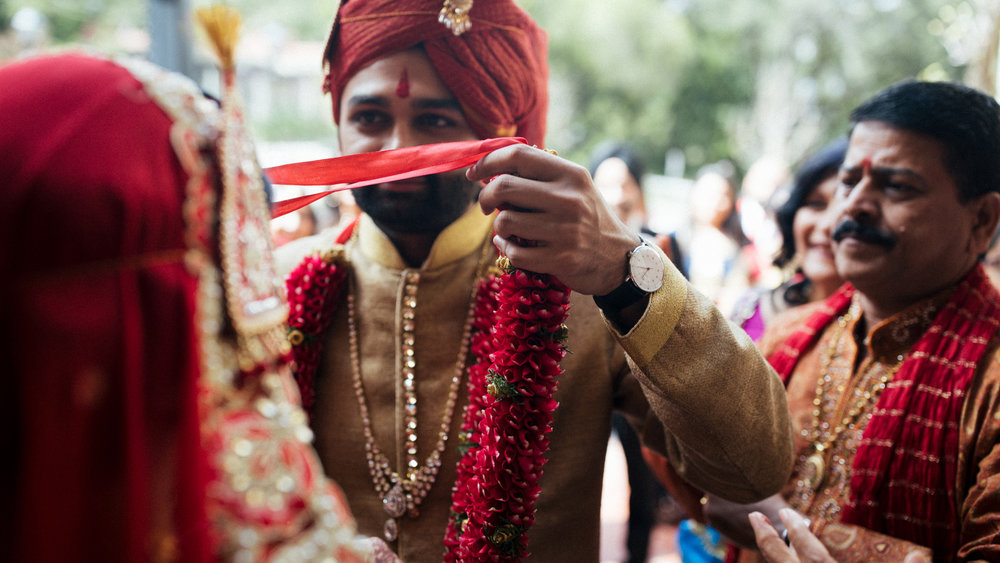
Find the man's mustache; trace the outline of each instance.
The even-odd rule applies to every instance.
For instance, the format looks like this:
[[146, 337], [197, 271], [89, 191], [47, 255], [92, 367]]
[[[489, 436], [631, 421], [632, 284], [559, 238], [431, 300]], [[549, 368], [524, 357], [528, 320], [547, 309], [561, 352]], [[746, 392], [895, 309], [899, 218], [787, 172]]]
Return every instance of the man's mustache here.
[[889, 233], [885, 233], [866, 223], [861, 223], [853, 219], [848, 218], [840, 222], [834, 230], [831, 236], [834, 241], [839, 243], [850, 234], [866, 243], [884, 246], [888, 249], [893, 249], [898, 239], [893, 235]]

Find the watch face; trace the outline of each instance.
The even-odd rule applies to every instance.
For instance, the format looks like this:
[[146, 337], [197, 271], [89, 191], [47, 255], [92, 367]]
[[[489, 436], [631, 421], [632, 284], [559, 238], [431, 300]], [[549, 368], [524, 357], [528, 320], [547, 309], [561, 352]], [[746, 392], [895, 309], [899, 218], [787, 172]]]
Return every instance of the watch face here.
[[658, 253], [646, 243], [635, 249], [631, 255], [629, 261], [630, 277], [637, 287], [646, 292], [651, 293], [659, 289], [662, 285], [664, 274], [664, 265]]

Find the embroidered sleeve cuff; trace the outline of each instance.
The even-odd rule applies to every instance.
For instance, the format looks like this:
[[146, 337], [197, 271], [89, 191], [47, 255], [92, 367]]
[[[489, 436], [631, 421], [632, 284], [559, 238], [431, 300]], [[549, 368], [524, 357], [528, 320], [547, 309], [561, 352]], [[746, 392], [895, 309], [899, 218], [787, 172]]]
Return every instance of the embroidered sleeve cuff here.
[[664, 281], [662, 287], [650, 295], [649, 302], [643, 315], [631, 330], [624, 334], [620, 333], [605, 317], [605, 322], [609, 329], [634, 362], [641, 368], [648, 364], [671, 336], [678, 321], [687, 295], [688, 283], [684, 277], [660, 250], [655, 248], [661, 255], [664, 265]]
[[835, 523], [829, 523], [815, 533], [837, 561], [862, 561], [867, 560], [902, 561], [910, 554], [916, 552], [923, 553], [927, 561], [931, 560], [931, 550], [923, 546], [866, 529], [859, 526]]

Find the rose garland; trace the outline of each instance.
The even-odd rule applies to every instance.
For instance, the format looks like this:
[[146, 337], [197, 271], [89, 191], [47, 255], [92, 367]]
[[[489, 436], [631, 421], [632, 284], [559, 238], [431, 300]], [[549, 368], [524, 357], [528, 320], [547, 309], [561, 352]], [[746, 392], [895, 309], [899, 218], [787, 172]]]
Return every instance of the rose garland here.
[[[552, 398], [565, 349], [565, 322], [569, 307], [569, 289], [552, 277], [514, 269], [505, 258], [499, 259], [503, 272], [479, 280], [471, 348], [476, 360], [469, 370], [469, 401], [462, 426], [463, 450], [453, 491], [452, 519], [446, 531], [447, 561], [515, 561], [527, 555], [527, 532], [534, 520], [534, 503], [540, 491], [538, 484], [549, 443], [548, 436], [557, 403]], [[313, 412], [315, 378], [321, 355], [322, 338], [338, 307], [346, 278], [342, 251], [309, 256], [289, 275], [286, 285], [290, 307], [289, 338], [295, 355], [294, 376], [300, 388], [304, 409]], [[353, 230], [353, 225], [338, 237], [337, 244], [344, 244]]]
[[[346, 271], [339, 264], [342, 258], [342, 250], [338, 249], [322, 255], [316, 254], [308, 256], [291, 272], [286, 280], [286, 291], [289, 304], [289, 340], [293, 348], [293, 376], [299, 387], [303, 409], [312, 417], [315, 399], [315, 377], [320, 362], [322, 338], [336, 311], [346, 279]], [[341, 245], [348, 239], [357, 223], [352, 223], [337, 239], [336, 244]]]
[[492, 329], [496, 312], [498, 307], [497, 298], [500, 292], [500, 276], [492, 273], [480, 281], [473, 322], [473, 333], [470, 345], [470, 349], [477, 361], [470, 367], [468, 384], [469, 401], [466, 407], [459, 437], [459, 448], [460, 458], [458, 463], [456, 480], [452, 493], [452, 513], [445, 537], [446, 552], [445, 561], [457, 561], [463, 559], [458, 557], [461, 526], [465, 519], [467, 505], [472, 494], [469, 488], [477, 469], [475, 456], [470, 454], [473, 450], [472, 438], [478, 428], [478, 423], [486, 409], [488, 376], [492, 363], [490, 359], [490, 351], [493, 341]]
[[480, 360], [470, 371], [470, 400], [463, 426], [463, 436], [467, 438], [453, 494], [452, 516], [445, 540], [448, 550], [444, 561], [515, 561], [527, 556], [527, 531], [534, 522], [534, 503], [540, 492], [539, 483], [549, 443], [548, 437], [557, 403], [552, 397], [562, 371], [559, 365], [566, 352], [564, 344], [567, 334], [564, 323], [569, 309], [569, 289], [552, 277], [513, 268], [503, 256], [499, 261], [504, 272], [494, 283], [496, 294], [496, 312], [476, 319], [476, 326], [485, 328], [482, 335]]

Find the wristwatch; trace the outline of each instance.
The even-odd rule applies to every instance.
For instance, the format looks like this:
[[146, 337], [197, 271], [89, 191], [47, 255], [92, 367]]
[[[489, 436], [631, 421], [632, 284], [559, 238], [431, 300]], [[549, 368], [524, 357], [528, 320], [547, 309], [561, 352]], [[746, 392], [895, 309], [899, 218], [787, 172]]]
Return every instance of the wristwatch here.
[[595, 303], [602, 309], [622, 309], [637, 302], [646, 296], [656, 291], [662, 286], [664, 275], [664, 265], [659, 253], [644, 241], [627, 254], [626, 277], [623, 283], [611, 292], [601, 296], [594, 296]]

